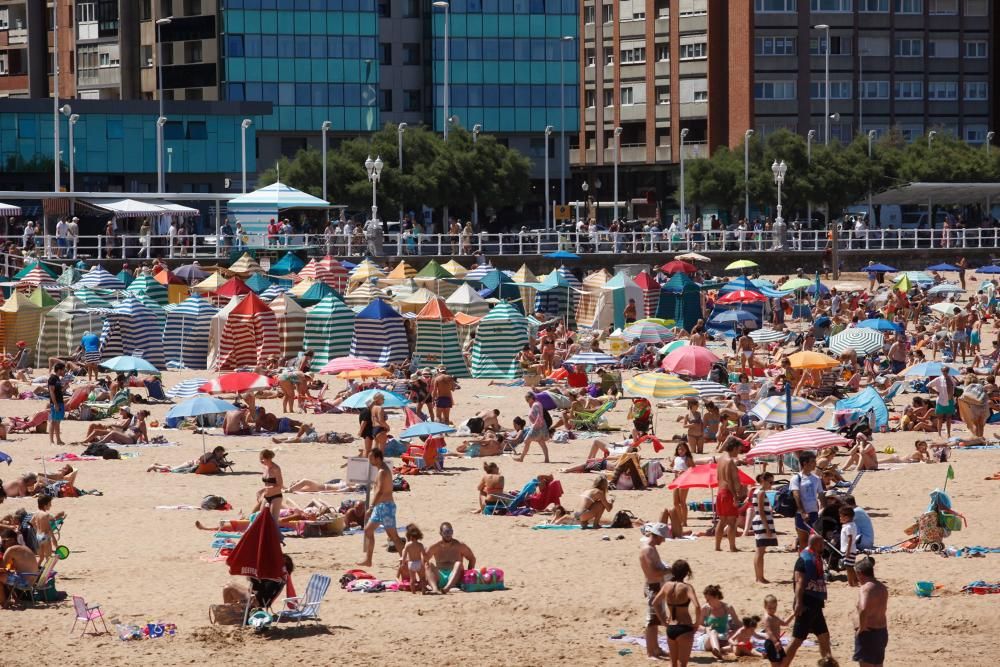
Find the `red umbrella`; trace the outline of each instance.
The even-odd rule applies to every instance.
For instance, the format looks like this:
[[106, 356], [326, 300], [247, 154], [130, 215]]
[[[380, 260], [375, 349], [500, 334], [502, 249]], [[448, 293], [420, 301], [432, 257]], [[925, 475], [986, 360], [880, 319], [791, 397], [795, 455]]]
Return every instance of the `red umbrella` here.
[[706, 377], [714, 364], [719, 361], [719, 357], [705, 347], [688, 345], [677, 348], [669, 353], [664, 359], [661, 365], [664, 370], [678, 374], [694, 377]]
[[260, 374], [249, 372], [236, 372], [223, 375], [200, 386], [198, 391], [208, 393], [238, 393], [253, 390], [266, 389], [275, 385], [276, 381]]
[[687, 262], [679, 260], [673, 260], [666, 263], [660, 269], [669, 274], [680, 273], [693, 274], [698, 270], [695, 266]]
[[717, 299], [716, 303], [725, 305], [726, 304], [764, 302], [769, 298], [758, 292], [747, 290], [737, 290], [728, 293]]
[[266, 504], [259, 512], [226, 560], [231, 575], [252, 577], [258, 579], [281, 580], [284, 573], [284, 561], [281, 547], [279, 530]]
[[350, 356], [336, 358], [330, 361], [323, 367], [318, 372], [322, 374], [336, 374], [347, 371], [364, 370], [371, 370], [381, 368], [380, 365], [363, 358], [359, 358]]
[[[669, 489], [709, 488], [713, 489], [719, 487], [717, 476], [717, 463], [697, 465], [688, 469], [668, 485]], [[740, 484], [747, 486], [752, 486], [756, 484], [755, 480], [742, 471], [738, 471]]]
[[807, 449], [818, 449], [833, 446], [845, 447], [850, 445], [852, 441], [837, 434], [823, 429], [809, 428], [792, 428], [775, 434], [763, 439], [745, 455], [747, 459], [763, 456], [775, 456]]

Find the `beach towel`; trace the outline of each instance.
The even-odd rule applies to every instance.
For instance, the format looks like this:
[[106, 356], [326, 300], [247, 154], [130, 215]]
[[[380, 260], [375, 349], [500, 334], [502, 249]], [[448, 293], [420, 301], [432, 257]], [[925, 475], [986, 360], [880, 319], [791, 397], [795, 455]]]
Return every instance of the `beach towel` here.
[[[610, 641], [626, 644], [636, 645], [645, 649], [646, 645], [645, 638], [639, 636], [622, 635], [609, 637]], [[706, 642], [706, 632], [699, 631], [695, 634], [692, 651], [704, 651]], [[764, 640], [756, 638], [751, 639], [755, 651], [762, 654], [764, 653]], [[669, 653], [666, 635], [660, 635], [658, 642], [660, 647], [664, 653]], [[816, 642], [812, 640], [805, 640], [801, 645], [810, 647], [816, 646]], [[781, 640], [783, 646], [787, 647], [791, 640], [791, 637], [782, 637]]]

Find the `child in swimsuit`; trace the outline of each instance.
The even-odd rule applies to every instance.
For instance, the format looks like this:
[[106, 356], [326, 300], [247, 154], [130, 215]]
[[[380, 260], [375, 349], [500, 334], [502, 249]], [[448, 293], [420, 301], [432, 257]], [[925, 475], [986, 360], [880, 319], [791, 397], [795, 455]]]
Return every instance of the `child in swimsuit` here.
[[677, 419], [687, 428], [687, 441], [693, 453], [699, 454], [703, 453], [704, 438], [704, 423], [702, 415], [698, 408], [698, 400], [689, 400], [687, 406], [687, 412], [681, 417]]
[[407, 526], [406, 535], [407, 542], [401, 553], [400, 570], [400, 579], [407, 578], [410, 583], [410, 589], [413, 594], [426, 592], [427, 583], [424, 564], [426, 555], [425, 547], [421, 542], [423, 535], [419, 528], [414, 523]]
[[731, 635], [730, 634], [729, 641], [734, 647], [736, 657], [757, 657], [753, 649], [752, 639], [756, 636], [756, 628], [761, 619], [758, 615], [751, 617], [744, 617], [741, 619], [742, 627]]
[[781, 626], [787, 626], [794, 614], [787, 619], [782, 619], [777, 616], [777, 598], [772, 595], [767, 595], [764, 600], [765, 615], [763, 621], [763, 627], [765, 638], [764, 648], [766, 657], [772, 667], [781, 665], [785, 657], [785, 651], [780, 639], [782, 633]]

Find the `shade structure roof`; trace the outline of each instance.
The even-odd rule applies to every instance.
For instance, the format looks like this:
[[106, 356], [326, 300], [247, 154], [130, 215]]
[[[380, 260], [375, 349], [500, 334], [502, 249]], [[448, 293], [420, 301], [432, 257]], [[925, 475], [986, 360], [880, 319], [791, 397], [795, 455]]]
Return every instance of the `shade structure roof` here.
[[249, 193], [238, 196], [228, 202], [227, 207], [244, 210], [257, 208], [282, 210], [298, 208], [330, 208], [329, 203], [285, 184], [277, 182]]
[[929, 201], [942, 204], [971, 204], [984, 202], [988, 199], [995, 200], [1000, 197], [1000, 183], [911, 183], [874, 195], [871, 199], [871, 205], [915, 205], [926, 206]]
[[97, 199], [82, 199], [86, 204], [93, 208], [110, 213], [117, 218], [152, 217], [167, 214], [190, 216], [200, 215], [200, 210], [167, 202], [163, 202], [156, 204], [146, 201], [125, 198], [119, 200]]

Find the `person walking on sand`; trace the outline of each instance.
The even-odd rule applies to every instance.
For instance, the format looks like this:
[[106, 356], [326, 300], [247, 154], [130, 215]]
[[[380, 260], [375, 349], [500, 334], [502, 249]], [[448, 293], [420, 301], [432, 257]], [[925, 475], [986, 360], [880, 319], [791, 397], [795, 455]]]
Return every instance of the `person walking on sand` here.
[[874, 568], [875, 562], [871, 557], [866, 557], [855, 563], [855, 571], [861, 585], [858, 598], [856, 615], [854, 619], [856, 631], [853, 660], [858, 662], [863, 667], [881, 667], [884, 661], [886, 647], [888, 643], [887, 618], [888, 590], [885, 584], [875, 578]]
[[53, 371], [47, 382], [49, 399], [49, 419], [48, 427], [50, 443], [60, 447], [65, 445], [61, 438], [61, 423], [65, 416], [64, 387], [63, 389], [62, 379], [67, 369], [63, 362], [57, 362], [53, 367]]
[[718, 494], [716, 504], [716, 509], [719, 519], [715, 534], [715, 551], [721, 551], [721, 543], [725, 533], [728, 538], [730, 552], [739, 552], [736, 546], [737, 522], [739, 511], [739, 505], [745, 497], [746, 489], [741, 485], [736, 460], [741, 444], [737, 438], [730, 437], [723, 446], [723, 452], [720, 456], [717, 464], [718, 486]]
[[376, 447], [371, 450], [368, 457], [369, 464], [377, 469], [372, 498], [372, 504], [368, 514], [364, 530], [364, 541], [365, 559], [356, 564], [371, 567], [375, 542], [375, 530], [378, 525], [382, 526], [394, 544], [397, 553], [401, 553], [403, 549], [403, 543], [397, 532], [396, 519], [396, 505], [393, 498], [393, 481], [391, 468], [385, 463], [383, 451]]
[[795, 618], [792, 633], [792, 640], [787, 649], [782, 667], [787, 667], [792, 664], [798, 649], [809, 634], [816, 634], [822, 656], [825, 660], [832, 657], [829, 633], [823, 610], [827, 596], [827, 587], [823, 567], [822, 553], [824, 544], [822, 536], [814, 532], [810, 534], [807, 548], [801, 551], [794, 567], [794, 600], [793, 609]]
[[525, 399], [530, 408], [528, 423], [528, 432], [524, 440], [524, 448], [520, 457], [513, 460], [523, 462], [532, 442], [537, 442], [544, 453], [544, 462], [549, 464], [549, 456], [547, 446], [547, 441], [549, 437], [549, 430], [545, 419], [544, 408], [532, 392], [526, 392]]
[[456, 381], [442, 366], [432, 381], [431, 390], [435, 415], [433, 415], [437, 422], [451, 425], [450, 412], [454, 404], [453, 392], [456, 388]]
[[668, 616], [664, 613], [661, 592], [664, 578], [671, 573], [671, 569], [662, 559], [656, 548], [670, 536], [668, 525], [661, 523], [652, 523], [643, 527], [646, 537], [641, 543], [639, 562], [645, 579], [644, 593], [647, 606], [645, 638], [647, 657], [661, 659], [666, 657], [666, 653], [660, 649], [658, 641], [658, 626], [666, 625]]

